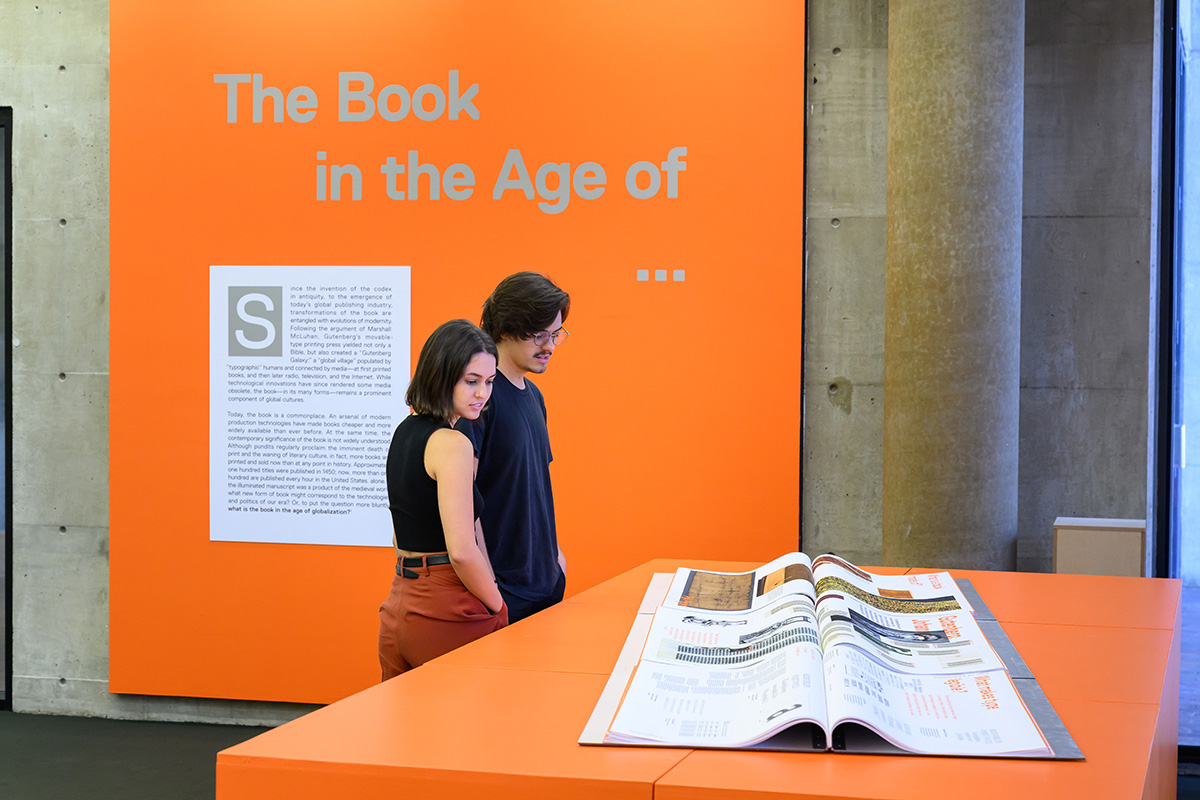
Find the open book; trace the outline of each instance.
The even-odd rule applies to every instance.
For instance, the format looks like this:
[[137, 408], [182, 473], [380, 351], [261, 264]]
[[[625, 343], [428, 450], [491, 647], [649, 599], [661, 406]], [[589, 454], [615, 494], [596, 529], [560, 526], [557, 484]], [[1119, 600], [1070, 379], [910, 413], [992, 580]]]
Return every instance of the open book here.
[[1003, 661], [984, 636], [968, 598], [947, 572], [890, 576], [869, 573], [835, 556], [809, 557], [793, 552], [746, 574], [717, 573], [680, 568], [649, 625], [639, 658], [602, 740], [591, 743], [738, 748], [744, 747], [953, 755], [1056, 758], [1054, 751], [1023, 701]]

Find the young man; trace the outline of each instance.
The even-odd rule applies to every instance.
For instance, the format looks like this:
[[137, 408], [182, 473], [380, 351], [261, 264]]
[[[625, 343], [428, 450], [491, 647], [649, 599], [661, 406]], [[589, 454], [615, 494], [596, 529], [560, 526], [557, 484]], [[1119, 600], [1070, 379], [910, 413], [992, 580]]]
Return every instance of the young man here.
[[552, 457], [548, 433], [546, 407], [541, 393], [527, 375], [544, 373], [553, 354], [569, 334], [562, 326], [570, 310], [570, 296], [545, 276], [535, 272], [519, 272], [502, 280], [483, 305], [481, 327], [494, 339], [499, 355], [492, 399], [476, 421], [461, 420], [457, 427], [472, 440], [478, 461], [477, 484], [485, 503], [481, 518], [483, 538], [501, 592], [507, 604], [510, 624], [562, 600], [565, 589], [565, 560], [558, 544], [549, 468]]

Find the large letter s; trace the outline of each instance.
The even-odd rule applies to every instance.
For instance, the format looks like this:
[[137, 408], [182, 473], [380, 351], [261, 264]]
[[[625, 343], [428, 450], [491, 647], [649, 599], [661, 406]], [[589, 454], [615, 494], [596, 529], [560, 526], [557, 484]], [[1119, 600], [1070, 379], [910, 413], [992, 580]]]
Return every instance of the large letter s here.
[[276, 330], [274, 324], [268, 319], [250, 314], [246, 311], [246, 305], [251, 302], [258, 302], [264, 305], [267, 311], [274, 311], [272, 299], [263, 293], [249, 293], [239, 298], [237, 305], [237, 313], [239, 318], [248, 324], [260, 326], [266, 330], [266, 335], [263, 339], [255, 341], [248, 340], [240, 328], [235, 331], [236, 338], [240, 345], [248, 349], [263, 349], [272, 345], [276, 337]]

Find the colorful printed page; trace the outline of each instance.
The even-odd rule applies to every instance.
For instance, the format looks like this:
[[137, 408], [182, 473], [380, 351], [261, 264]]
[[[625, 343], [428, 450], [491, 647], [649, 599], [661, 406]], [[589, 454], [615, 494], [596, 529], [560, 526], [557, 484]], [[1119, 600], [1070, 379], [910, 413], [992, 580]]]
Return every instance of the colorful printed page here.
[[844, 594], [865, 601], [870, 597], [879, 600], [874, 605], [900, 614], [922, 614], [964, 610], [973, 613], [970, 603], [948, 572], [896, 575], [882, 575], [867, 572], [836, 556], [822, 555], [812, 561], [815, 588], [818, 596], [827, 593]]
[[822, 649], [828, 654], [838, 645], [854, 647], [883, 667], [913, 674], [951, 674], [1004, 668], [1003, 661], [987, 641], [959, 587], [947, 573], [907, 576], [882, 576], [874, 575], [824, 555], [815, 561], [818, 587], [817, 619]]
[[804, 553], [789, 553], [753, 571], [744, 573], [722, 573], [682, 568], [678, 570], [663, 602], [663, 606], [672, 606], [716, 614], [739, 614], [759, 608], [785, 595], [804, 594], [815, 602], [817, 594], [811, 560]]

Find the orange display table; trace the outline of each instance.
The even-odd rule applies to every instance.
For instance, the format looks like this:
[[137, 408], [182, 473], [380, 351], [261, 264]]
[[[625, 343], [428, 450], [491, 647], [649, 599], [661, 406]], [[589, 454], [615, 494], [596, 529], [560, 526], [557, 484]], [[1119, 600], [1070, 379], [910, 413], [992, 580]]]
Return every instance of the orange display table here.
[[[217, 759], [217, 800], [387, 799], [506, 798], [714, 798], [917, 798], [968, 793], [972, 798], [1155, 797], [1173, 797], [1176, 779], [1180, 635], [1180, 582], [1154, 579], [953, 571], [973, 584], [1010, 637], [1086, 758], [1083, 762], [580, 746], [577, 742], [614, 665], [653, 573], [673, 571], [681, 562], [657, 559], [583, 592], [550, 609], [407, 673], [221, 752]], [[687, 562], [688, 566], [727, 571], [754, 570], [756, 562]]]

